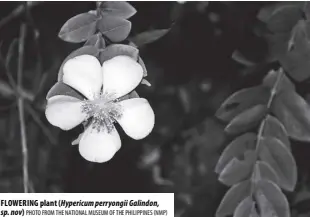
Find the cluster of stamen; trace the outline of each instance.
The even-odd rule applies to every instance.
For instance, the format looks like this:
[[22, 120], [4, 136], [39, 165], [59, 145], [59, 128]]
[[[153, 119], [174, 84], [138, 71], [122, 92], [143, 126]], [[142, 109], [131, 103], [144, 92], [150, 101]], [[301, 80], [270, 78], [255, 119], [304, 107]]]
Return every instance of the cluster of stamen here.
[[107, 130], [108, 133], [111, 133], [114, 129], [114, 122], [116, 122], [122, 115], [122, 110], [121, 106], [116, 102], [119, 100], [115, 99], [115, 98], [113, 94], [101, 94], [101, 95], [97, 97], [93, 100], [85, 100], [83, 103], [81, 108], [83, 113], [86, 113], [87, 117], [86, 119], [92, 118], [91, 120], [91, 124], [92, 128], [97, 130], [97, 132], [101, 132], [102, 131]]

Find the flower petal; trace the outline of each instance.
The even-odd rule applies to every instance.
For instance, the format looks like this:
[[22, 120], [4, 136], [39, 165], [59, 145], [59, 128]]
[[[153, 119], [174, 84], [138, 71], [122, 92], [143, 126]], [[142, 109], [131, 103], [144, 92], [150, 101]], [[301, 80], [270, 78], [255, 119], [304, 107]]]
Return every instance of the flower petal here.
[[102, 75], [100, 62], [98, 61], [96, 57], [89, 55], [82, 55], [73, 58], [69, 60], [64, 64], [63, 69], [64, 74], [63, 77], [63, 82], [77, 90], [89, 99], [93, 99], [95, 95], [99, 94], [102, 86]]
[[60, 128], [63, 130], [69, 130], [75, 127], [81, 123], [86, 119], [86, 114], [82, 112], [81, 106], [82, 106], [83, 101], [80, 100], [74, 97], [59, 95], [52, 97], [48, 99], [46, 108], [45, 113], [47, 119], [51, 124]]
[[102, 131], [98, 132], [97, 129], [93, 129], [93, 125], [91, 124], [86, 130], [83, 134], [79, 144], [79, 151], [82, 157], [87, 160], [93, 162], [101, 163], [109, 161], [121, 147], [121, 142], [120, 137], [116, 129], [114, 128], [112, 132], [108, 133], [107, 130]]
[[155, 120], [155, 116], [152, 108], [147, 100], [143, 98], [134, 98], [126, 100], [119, 102], [118, 102], [122, 107], [122, 115], [118, 122], [121, 126], [127, 135], [137, 140], [145, 138], [152, 130], [154, 126]]
[[103, 92], [111, 94], [115, 94], [114, 97], [118, 98], [130, 92], [139, 85], [143, 77], [143, 69], [140, 64], [139, 64], [133, 59], [127, 56], [121, 55], [122, 56], [117, 56], [111, 59], [104, 62], [102, 67], [103, 75]]

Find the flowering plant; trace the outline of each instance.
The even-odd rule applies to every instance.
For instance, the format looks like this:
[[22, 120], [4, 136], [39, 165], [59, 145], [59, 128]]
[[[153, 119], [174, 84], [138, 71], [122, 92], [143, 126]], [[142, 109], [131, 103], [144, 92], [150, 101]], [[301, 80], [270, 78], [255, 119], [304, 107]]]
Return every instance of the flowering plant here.
[[147, 100], [140, 97], [123, 100], [120, 98], [130, 92], [141, 82], [143, 75], [143, 70], [141, 66], [131, 58], [127, 56], [117, 56], [109, 60], [104, 62], [102, 67], [96, 58], [90, 55], [81, 55], [67, 61], [64, 66], [64, 72], [63, 79], [64, 85], [68, 85], [83, 94], [86, 99], [82, 100], [73, 96], [57, 95], [48, 98], [46, 112], [46, 117], [51, 124], [65, 130], [69, 130], [81, 123], [88, 121], [85, 132], [80, 136], [79, 147], [80, 154], [89, 161], [98, 162], [104, 162], [111, 159], [121, 146], [121, 141], [118, 133], [113, 124], [117, 121], [128, 135], [134, 139], [141, 139], [147, 136], [151, 131], [154, 125], [154, 113], [150, 105]]
[[131, 22], [126, 20], [137, 12], [130, 4], [123, 2], [98, 2], [96, 11], [80, 14], [68, 20], [60, 30], [59, 37], [66, 41], [75, 43], [86, 41], [83, 47], [71, 53], [64, 61], [60, 68], [58, 81], [47, 94], [46, 118], [51, 124], [64, 130], [70, 130], [83, 122], [85, 130], [73, 144], [79, 144], [79, 152], [87, 161], [102, 163], [110, 160], [121, 147], [121, 139], [114, 125], [116, 121], [130, 137], [137, 140], [145, 138], [154, 128], [155, 115], [148, 101], [144, 98], [140, 98], [134, 90], [140, 83], [149, 84], [143, 77], [147, 75], [145, 66], [139, 54], [138, 45], [151, 42], [165, 34], [166, 30], [156, 30], [155, 34], [143, 33], [130, 40], [130, 45], [120, 44], [114, 44], [114, 42], [124, 42], [130, 33]]

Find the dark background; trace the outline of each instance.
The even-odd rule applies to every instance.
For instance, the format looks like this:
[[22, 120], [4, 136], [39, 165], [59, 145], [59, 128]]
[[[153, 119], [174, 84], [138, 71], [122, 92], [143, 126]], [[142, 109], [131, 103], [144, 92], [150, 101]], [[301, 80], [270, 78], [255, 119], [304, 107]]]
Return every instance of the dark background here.
[[[83, 129], [79, 128], [66, 132], [52, 126], [47, 121], [44, 114], [44, 106], [46, 93], [55, 82], [60, 64], [69, 53], [83, 45], [71, 44], [60, 40], [57, 36], [62, 25], [71, 17], [95, 9], [95, 2], [41, 2], [36, 6], [29, 8], [28, 15], [22, 13], [0, 25], [0, 49], [4, 59], [8, 57], [9, 48], [15, 38], [19, 38], [20, 22], [27, 22], [27, 33], [25, 47], [25, 62], [23, 77], [23, 85], [26, 92], [36, 99], [25, 101], [32, 109], [32, 113], [26, 111], [27, 140], [29, 155], [29, 169], [32, 192], [174, 192], [176, 196], [175, 207], [177, 216], [212, 216], [227, 189], [217, 181], [217, 176], [213, 171], [222, 150], [230, 139], [225, 136], [223, 129], [225, 125], [214, 117], [214, 113], [226, 97], [236, 90], [258, 84], [271, 66], [267, 64], [249, 71], [231, 58], [233, 52], [237, 49], [246, 54], [249, 59], [258, 62], [263, 58], [267, 50], [266, 42], [254, 34], [253, 29], [257, 24], [256, 15], [261, 6], [269, 3], [254, 2], [188, 2], [184, 4], [173, 2], [130, 2], [138, 11], [130, 20], [133, 26], [131, 36], [147, 30], [171, 28], [170, 32], [159, 40], [142, 48], [140, 52], [148, 70], [148, 81], [153, 85], [149, 87], [143, 85], [138, 87], [139, 96], [147, 98], [155, 111], [156, 123], [153, 131], [146, 139], [139, 141], [132, 140], [121, 131], [122, 147], [112, 160], [103, 164], [95, 164], [85, 161], [79, 154], [76, 146], [70, 146], [72, 142]], [[14, 93], [9, 93], [10, 86], [2, 63], [0, 74], [0, 192], [22, 192], [22, 161], [20, 141], [20, 126]], [[306, 144], [300, 144], [297, 148], [293, 148], [302, 180], [306, 180], [309, 168], [307, 159], [310, 155], [309, 148]], [[14, 9], [22, 4], [21, 2], [0, 2], [0, 21], [10, 15]], [[12, 45], [9, 71], [16, 78], [18, 49]], [[40, 37], [35, 37], [34, 31], [38, 32]]]

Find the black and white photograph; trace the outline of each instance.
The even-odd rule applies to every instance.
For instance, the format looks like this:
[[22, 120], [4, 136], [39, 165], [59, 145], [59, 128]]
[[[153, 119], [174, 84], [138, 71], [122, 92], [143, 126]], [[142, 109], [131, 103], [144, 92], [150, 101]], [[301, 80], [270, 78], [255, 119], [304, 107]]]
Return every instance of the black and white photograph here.
[[310, 217], [310, 2], [304, 1], [78, 1], [0, 1], [0, 216], [84, 215], [131, 216], [221, 217]]

